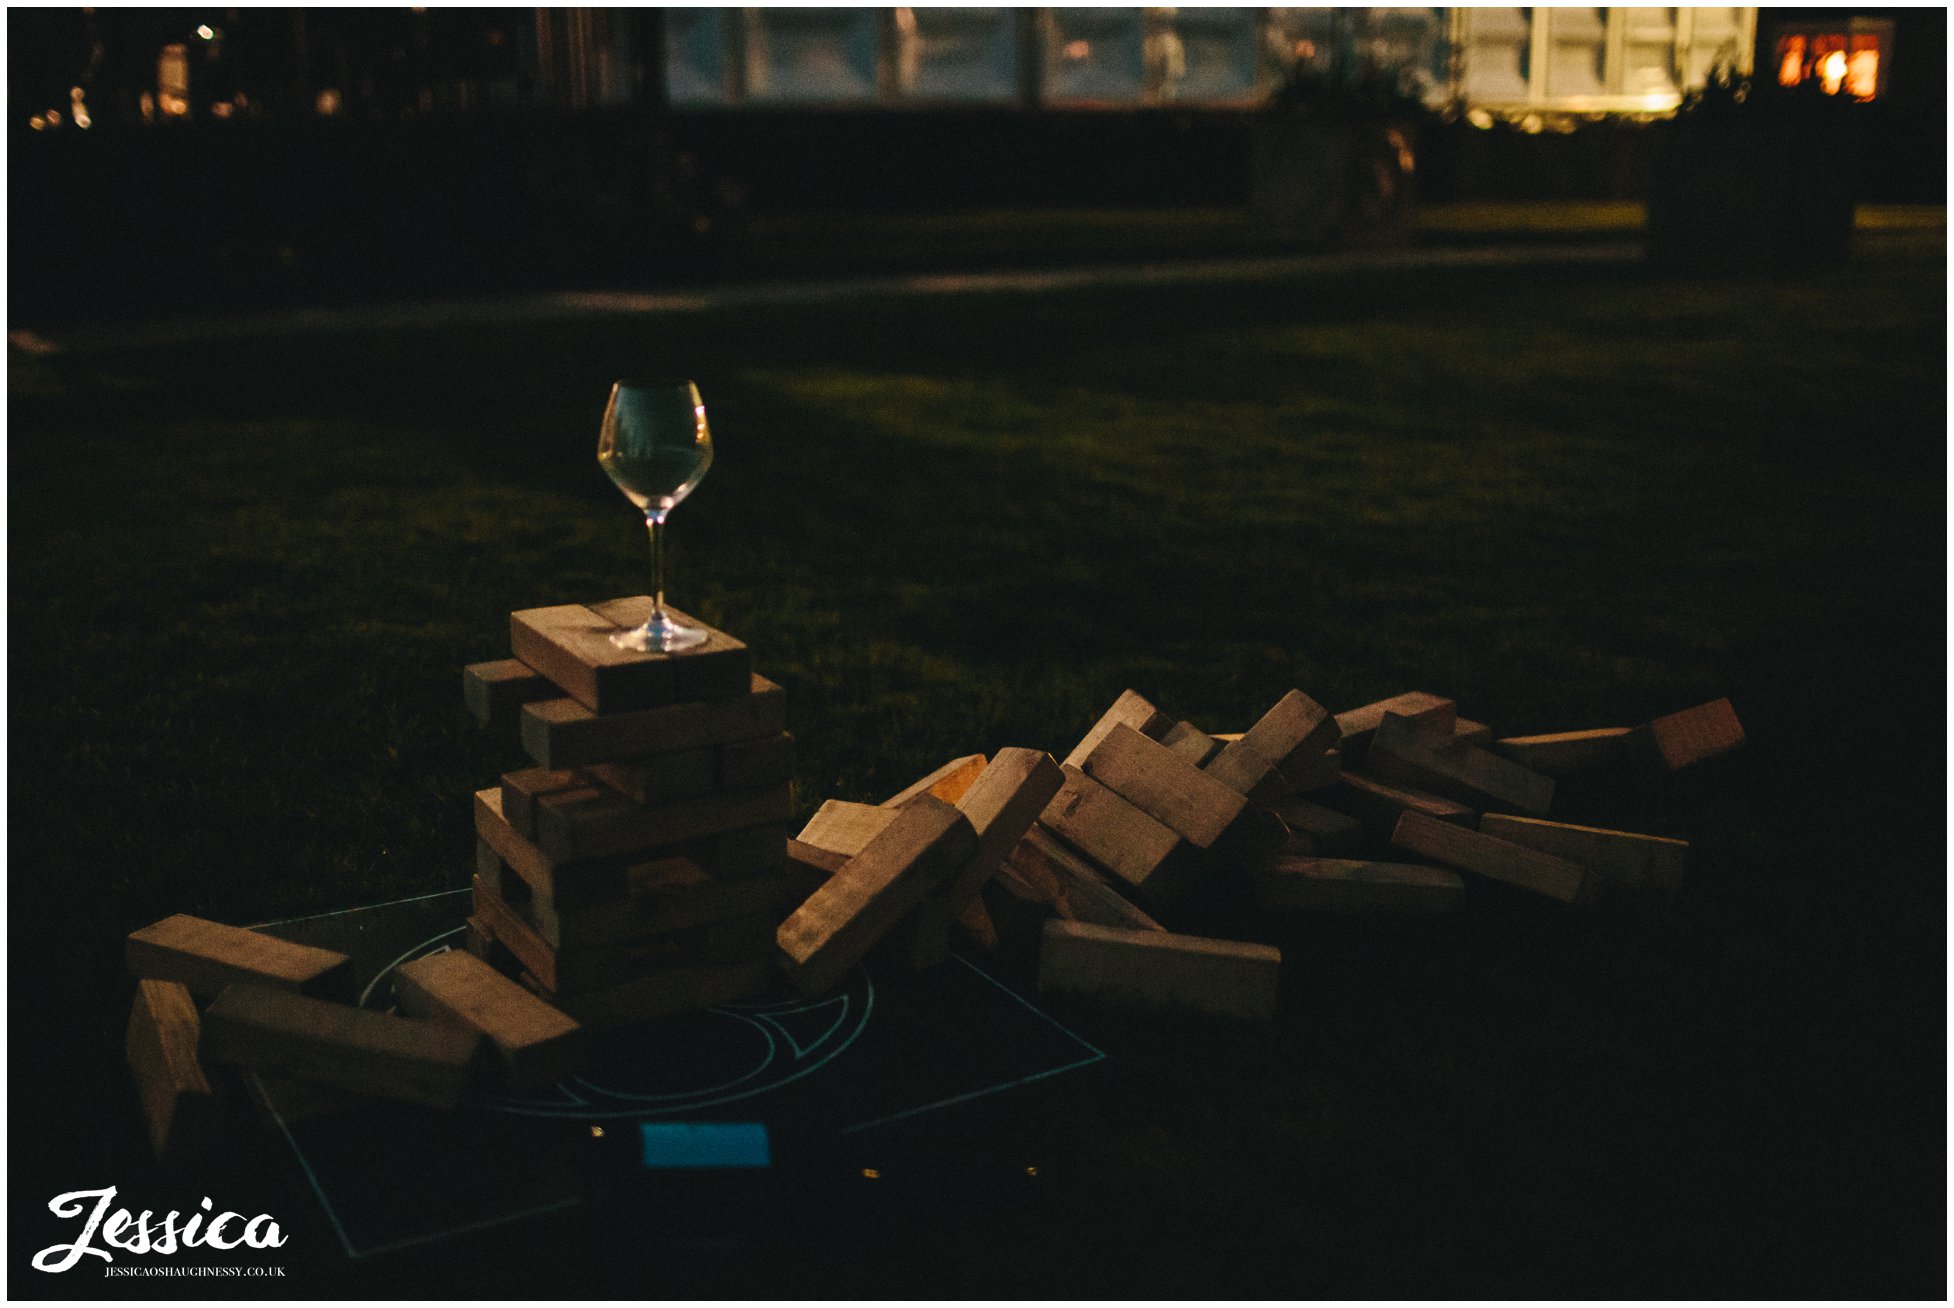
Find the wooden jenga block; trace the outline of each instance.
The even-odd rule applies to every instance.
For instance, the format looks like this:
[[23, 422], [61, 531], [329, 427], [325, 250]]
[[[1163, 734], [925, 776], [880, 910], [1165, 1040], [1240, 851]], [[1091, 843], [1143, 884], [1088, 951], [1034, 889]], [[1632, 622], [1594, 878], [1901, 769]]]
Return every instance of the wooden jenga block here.
[[1661, 717], [1634, 729], [1624, 741], [1632, 757], [1653, 769], [1673, 772], [1735, 749], [1745, 741], [1744, 731], [1728, 698], [1721, 698], [1699, 706]]
[[1314, 774], [1314, 765], [1327, 750], [1338, 745], [1342, 733], [1337, 720], [1325, 709], [1299, 690], [1292, 689], [1242, 735], [1240, 743], [1273, 763], [1293, 785], [1302, 778]]
[[981, 894], [972, 899], [958, 915], [956, 926], [958, 933], [982, 950], [989, 952], [994, 951], [999, 947], [1000, 937], [998, 929]]
[[[658, 805], [708, 796], [721, 788], [719, 773], [722, 746], [703, 746], [654, 755], [634, 763], [594, 764], [573, 776], [588, 776], [584, 784], [594, 781], [640, 805]], [[566, 774], [546, 772], [550, 776]]]
[[403, 963], [393, 974], [395, 995], [404, 1014], [476, 1030], [488, 1039], [507, 1084], [518, 1089], [553, 1085], [582, 1069], [584, 1050], [583, 1033], [574, 1021], [467, 952], [448, 950]]
[[1109, 926], [1145, 930], [1163, 930], [1159, 923], [1115, 889], [1098, 870], [1041, 827], [1033, 826], [1013, 849], [1004, 864], [1022, 887], [1031, 892], [1058, 917]]
[[1433, 733], [1450, 734], [1456, 722], [1456, 707], [1454, 701], [1422, 692], [1407, 692], [1396, 696], [1338, 714], [1337, 719], [1342, 735], [1339, 745], [1343, 767], [1348, 770], [1361, 764], [1372, 738], [1388, 712], [1409, 718]]
[[896, 820], [896, 808], [829, 799], [822, 804], [796, 838], [802, 843], [847, 856], [857, 854]]
[[776, 735], [785, 729], [785, 691], [757, 673], [750, 678], [749, 693], [720, 699], [681, 702], [643, 710], [597, 714], [570, 698], [540, 700], [524, 706], [520, 717], [523, 748], [538, 765], [547, 768], [571, 768], [638, 760], [650, 755]]
[[547, 856], [560, 862], [612, 857], [658, 847], [681, 844], [700, 837], [787, 819], [792, 813], [791, 783], [782, 783], [756, 791], [716, 793], [653, 807], [643, 806], [605, 787], [590, 791], [572, 791], [541, 797], [537, 803], [535, 841]]
[[579, 771], [526, 768], [504, 774], [500, 785], [502, 818], [525, 838], [534, 840], [536, 831], [536, 805], [544, 797], [575, 792], [587, 792], [593, 789], [590, 779]]
[[1489, 813], [1480, 820], [1481, 832], [1581, 864], [1604, 876], [1609, 886], [1635, 892], [1654, 890], [1671, 896], [1679, 892], [1687, 867], [1689, 846], [1686, 841], [1643, 834]]
[[132, 1071], [154, 1155], [159, 1158], [197, 1152], [214, 1139], [220, 1129], [221, 1106], [199, 1059], [200, 1021], [190, 990], [180, 982], [139, 979], [125, 1037], [125, 1056]]
[[1331, 789], [1336, 786], [1341, 776], [1341, 755], [1339, 750], [1333, 748], [1319, 755], [1309, 755], [1294, 759], [1286, 776], [1291, 792], [1302, 794], [1310, 794]]
[[1626, 759], [1625, 739], [1630, 733], [1630, 728], [1605, 728], [1590, 730], [1504, 738], [1493, 741], [1492, 749], [1529, 769], [1546, 775], [1560, 777], [1617, 765]]
[[887, 809], [898, 808], [920, 794], [931, 794], [947, 803], [955, 804], [983, 772], [988, 763], [986, 757], [980, 752], [951, 760], [884, 801], [880, 807]]
[[1063, 762], [1066, 767], [1079, 767], [1103, 737], [1117, 725], [1125, 725], [1152, 739], [1161, 739], [1172, 727], [1174, 723], [1135, 691], [1127, 689], [1089, 731]]
[[353, 982], [351, 961], [346, 955], [179, 913], [128, 935], [124, 954], [130, 975], [142, 979], [182, 982], [195, 995], [210, 997], [232, 983], [253, 982], [324, 998], [351, 998]]
[[528, 885], [531, 891], [560, 909], [610, 901], [626, 893], [628, 860], [617, 858], [569, 863], [551, 858], [535, 843], [525, 838], [502, 818], [500, 789], [478, 791], [473, 799], [477, 838], [491, 847], [507, 868]]
[[1456, 718], [1454, 723], [1453, 738], [1460, 743], [1482, 746], [1490, 745], [1495, 737], [1492, 729], [1486, 724], [1463, 718]]
[[553, 682], [566, 694], [595, 713], [634, 711], [682, 702], [723, 698], [744, 693], [751, 675], [751, 656], [744, 644], [726, 634], [668, 608], [675, 618], [705, 629], [708, 640], [691, 648], [670, 652], [640, 652], [616, 647], [611, 636], [642, 624], [654, 608], [650, 597], [632, 597], [593, 605], [562, 605], [519, 611], [511, 614], [511, 643], [515, 657]]
[[786, 873], [794, 890], [796, 904], [802, 902], [843, 867], [851, 855], [835, 852], [795, 839], [790, 839], [785, 843]]
[[1198, 852], [1178, 833], [1073, 766], [1065, 766], [1066, 783], [1039, 817], [1042, 824], [1071, 846], [1125, 882], [1152, 907], [1168, 907], [1184, 893], [1200, 871]]
[[1288, 779], [1274, 763], [1238, 738], [1227, 743], [1204, 767], [1206, 774], [1252, 802], [1267, 807], [1289, 793], [1292, 787]]
[[521, 982], [589, 1030], [607, 1029], [701, 1010], [764, 993], [775, 975], [773, 959], [763, 957], [728, 963], [666, 969], [606, 989], [570, 996], [551, 995], [537, 978], [524, 974]]
[[718, 750], [718, 783], [720, 790], [744, 792], [793, 780], [796, 759], [795, 740], [790, 733], [783, 731], [773, 735], [722, 744]]
[[1269, 907], [1331, 913], [1369, 914], [1446, 912], [1456, 908], [1463, 898], [1464, 880], [1449, 870], [1416, 864], [1325, 858], [1283, 857], [1257, 871], [1252, 885], [1258, 902]]
[[1396, 846], [1448, 865], [1470, 871], [1571, 904], [1585, 904], [1593, 898], [1599, 881], [1593, 872], [1578, 863], [1436, 819], [1415, 811], [1403, 813], [1391, 840]]
[[805, 994], [828, 990], [907, 914], [942, 884], [975, 852], [977, 837], [969, 822], [956, 808], [926, 794], [895, 810], [899, 816], [802, 904], [778, 929], [779, 961], [790, 982]]
[[1085, 759], [1081, 770], [1135, 806], [1161, 821], [1194, 847], [1207, 853], [1248, 861], [1269, 857], [1281, 848], [1286, 832], [1274, 815], [1158, 743], [1125, 726], [1116, 724]]
[[1140, 931], [1053, 919], [1045, 923], [1038, 973], [1039, 992], [1085, 996], [1114, 1004], [1187, 1009], [1255, 1021], [1273, 1019], [1280, 973], [1281, 951], [1268, 946], [1150, 931]]
[[477, 1069], [483, 1039], [477, 1032], [316, 999], [259, 985], [241, 984], [225, 988], [204, 1014], [201, 1050], [205, 1059], [315, 1082], [366, 1095], [445, 1108], [457, 1106]]
[[1289, 829], [1289, 838], [1283, 845], [1284, 852], [1292, 856], [1309, 857], [1341, 854], [1355, 849], [1362, 843], [1363, 827], [1357, 819], [1309, 800], [1293, 797], [1280, 801], [1273, 811]]
[[1395, 786], [1355, 773], [1345, 772], [1340, 776], [1338, 789], [1331, 797], [1332, 801], [1358, 818], [1378, 838], [1388, 840], [1402, 814], [1407, 811], [1418, 811], [1436, 819], [1467, 827], [1476, 826], [1477, 811], [1448, 799], [1411, 788]]
[[1222, 743], [1184, 720], [1177, 723], [1162, 736], [1159, 742], [1197, 768], [1205, 766], [1222, 748]]
[[515, 725], [521, 706], [535, 700], [552, 697], [560, 693], [551, 682], [520, 661], [512, 658], [473, 664], [463, 668], [463, 698], [468, 710], [484, 727], [502, 729]]
[[1435, 735], [1415, 721], [1389, 713], [1373, 739], [1366, 757], [1365, 769], [1386, 782], [1421, 788], [1476, 807], [1510, 807], [1532, 815], [1546, 814], [1551, 804], [1555, 781], [1480, 747], [1462, 744], [1449, 735]]
[[647, 861], [626, 870], [631, 892], [619, 900], [584, 907], [558, 908], [545, 899], [497, 894], [554, 949], [569, 949], [627, 944], [653, 936], [683, 931], [760, 914], [781, 917], [806, 895], [796, 896], [793, 879], [785, 868], [755, 875], [732, 877], [711, 875], [689, 858], [675, 856]]
[[500, 973], [513, 976], [520, 968], [519, 960], [497, 940], [489, 926], [479, 918], [471, 914], [465, 921], [463, 944], [466, 951]]

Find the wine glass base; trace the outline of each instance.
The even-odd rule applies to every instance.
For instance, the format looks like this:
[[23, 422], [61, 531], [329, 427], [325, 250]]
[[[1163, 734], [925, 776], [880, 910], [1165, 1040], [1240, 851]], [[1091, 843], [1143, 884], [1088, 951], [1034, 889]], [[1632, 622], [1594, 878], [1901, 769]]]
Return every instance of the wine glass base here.
[[672, 652], [692, 648], [704, 643], [710, 638], [704, 628], [673, 620], [668, 614], [660, 614], [649, 619], [639, 627], [613, 634], [609, 641], [617, 648], [641, 652]]

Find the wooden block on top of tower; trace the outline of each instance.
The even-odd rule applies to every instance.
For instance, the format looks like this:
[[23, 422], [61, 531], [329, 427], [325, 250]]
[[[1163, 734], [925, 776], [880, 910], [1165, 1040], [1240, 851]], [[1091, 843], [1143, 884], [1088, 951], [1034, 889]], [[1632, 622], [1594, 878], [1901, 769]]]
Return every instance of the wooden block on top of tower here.
[[1160, 738], [1161, 743], [1195, 767], [1203, 767], [1222, 749], [1222, 742], [1184, 721], [1177, 723]]
[[1317, 762], [1326, 751], [1338, 745], [1341, 735], [1340, 723], [1327, 710], [1299, 690], [1292, 689], [1243, 734], [1239, 743], [1252, 749], [1275, 765], [1293, 785], [1306, 776], [1313, 776]]
[[153, 1151], [157, 1159], [196, 1152], [216, 1137], [221, 1115], [220, 1104], [199, 1057], [200, 1021], [190, 990], [180, 982], [139, 979], [124, 1042], [125, 1056], [136, 1080], [138, 1095]]
[[1454, 701], [1415, 690], [1335, 715], [1343, 736], [1339, 745], [1343, 767], [1350, 768], [1360, 764], [1374, 735], [1388, 712], [1412, 719], [1431, 731], [1449, 734], [1456, 724], [1456, 706]]
[[344, 954], [178, 913], [128, 935], [124, 949], [129, 974], [141, 979], [182, 982], [194, 994], [210, 998], [232, 983], [251, 982], [324, 998], [351, 999], [353, 984], [351, 960]]
[[910, 912], [948, 879], [977, 850], [976, 832], [961, 812], [933, 796], [922, 795], [895, 811], [897, 818], [794, 911], [777, 931], [780, 964], [790, 982], [805, 994], [816, 994], [831, 988]]
[[1039, 963], [1039, 992], [1078, 995], [1117, 1005], [1185, 1009], [1254, 1021], [1269, 1021], [1274, 1015], [1281, 965], [1281, 951], [1269, 946], [1151, 931], [1136, 931], [1054, 919], [1045, 924]]
[[1624, 741], [1632, 757], [1650, 768], [1672, 772], [1735, 749], [1744, 742], [1745, 734], [1729, 699], [1721, 698], [1705, 704], [1655, 719], [1631, 731]]
[[1291, 782], [1273, 762], [1238, 738], [1225, 744], [1203, 769], [1206, 774], [1252, 802], [1267, 807], [1278, 801], [1292, 790]]
[[1571, 904], [1586, 904], [1595, 897], [1600, 878], [1586, 866], [1509, 841], [1410, 811], [1402, 815], [1391, 840], [1396, 846], [1452, 866], [1523, 888]]
[[471, 714], [486, 727], [498, 729], [515, 725], [520, 706], [535, 700], [552, 697], [560, 693], [554, 684], [518, 659], [511, 658], [471, 664], [463, 668], [463, 700]]
[[1169, 747], [1117, 723], [1083, 761], [1084, 773], [1182, 836], [1190, 845], [1204, 852], [1250, 862], [1271, 856], [1282, 846], [1286, 833], [1282, 824], [1266, 809], [1173, 752]]
[[899, 808], [918, 795], [928, 793], [947, 803], [956, 804], [987, 766], [987, 758], [979, 752], [951, 760], [884, 801], [879, 807], [887, 809]]
[[643, 710], [598, 714], [570, 698], [545, 699], [525, 705], [520, 716], [523, 748], [537, 764], [546, 768], [570, 768], [638, 760], [666, 752], [772, 736], [785, 729], [785, 693], [779, 685], [753, 674], [745, 694], [716, 699], [675, 703]]
[[1463, 899], [1464, 881], [1453, 871], [1424, 865], [1366, 860], [1284, 857], [1257, 871], [1252, 883], [1257, 901], [1268, 907], [1343, 914], [1433, 913], [1455, 910]]
[[803, 844], [848, 857], [856, 855], [896, 820], [899, 811], [889, 807], [838, 800], [828, 800], [823, 802], [796, 838]]
[[1063, 768], [1067, 780], [1042, 813], [1039, 821], [1059, 838], [1130, 886], [1145, 902], [1157, 908], [1169, 906], [1185, 892], [1202, 870], [1199, 852], [1177, 832], [1080, 770], [1068, 765]]
[[1683, 840], [1499, 814], [1486, 814], [1480, 821], [1481, 832], [1576, 862], [1602, 874], [1609, 886], [1636, 892], [1653, 890], [1670, 896], [1679, 892], [1687, 867], [1689, 844]]
[[1173, 722], [1136, 691], [1129, 689], [1124, 692], [1087, 733], [1063, 762], [1066, 767], [1080, 767], [1085, 758], [1116, 725], [1126, 725], [1152, 739], [1159, 740], [1173, 728]]
[[1494, 807], [1512, 808], [1531, 815], [1544, 815], [1551, 805], [1555, 781], [1487, 750], [1458, 742], [1451, 734], [1440, 735], [1416, 721], [1387, 712], [1367, 751], [1365, 769], [1384, 781], [1423, 789], [1479, 808]]
[[644, 652], [618, 648], [610, 637], [641, 624], [653, 609], [650, 597], [639, 596], [592, 605], [570, 604], [517, 611], [511, 615], [511, 644], [516, 658], [546, 677], [570, 697], [595, 713], [628, 712], [671, 704], [739, 695], [746, 690], [751, 673], [750, 652], [739, 640], [670, 609], [673, 616], [705, 629], [708, 640], [692, 648], [670, 652]]
[[377, 1097], [444, 1108], [456, 1108], [479, 1066], [483, 1038], [478, 1032], [317, 999], [256, 984], [227, 986], [204, 1013], [201, 1049], [204, 1058]]
[[506, 1083], [517, 1089], [552, 1085], [582, 1070], [584, 1035], [575, 1022], [487, 964], [463, 951], [447, 950], [404, 963], [394, 971], [394, 988], [401, 1010], [408, 1015], [464, 1027], [486, 1035]]

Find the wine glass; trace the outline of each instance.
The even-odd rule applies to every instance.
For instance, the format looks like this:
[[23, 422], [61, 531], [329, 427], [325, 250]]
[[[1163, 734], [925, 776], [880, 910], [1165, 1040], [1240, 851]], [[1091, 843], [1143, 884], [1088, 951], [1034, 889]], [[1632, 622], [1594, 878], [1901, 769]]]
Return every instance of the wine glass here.
[[711, 466], [713, 451], [705, 410], [696, 386], [688, 380], [638, 382], [620, 381], [613, 385], [601, 426], [597, 460], [615, 484], [644, 513], [650, 536], [654, 585], [652, 613], [642, 626], [610, 636], [615, 647], [645, 652], [666, 652], [691, 648], [709, 639], [705, 629], [676, 619], [665, 606], [663, 529], [667, 514], [694, 489]]

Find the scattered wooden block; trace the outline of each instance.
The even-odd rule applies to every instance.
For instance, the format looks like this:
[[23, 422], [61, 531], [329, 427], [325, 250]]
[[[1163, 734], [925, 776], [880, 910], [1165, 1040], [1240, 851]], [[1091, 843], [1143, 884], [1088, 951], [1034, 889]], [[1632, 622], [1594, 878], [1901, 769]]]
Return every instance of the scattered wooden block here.
[[1481, 832], [1575, 862], [1600, 873], [1613, 886], [1635, 892], [1653, 890], [1672, 896], [1679, 892], [1687, 868], [1689, 844], [1685, 841], [1642, 834], [1497, 814], [1486, 814], [1479, 823]]
[[651, 755], [776, 735], [785, 729], [785, 692], [778, 686], [757, 674], [751, 677], [747, 694], [718, 699], [677, 703], [635, 711], [598, 714], [571, 698], [539, 700], [525, 706], [520, 717], [523, 748], [537, 764], [546, 768], [571, 768], [636, 760]]
[[1545, 775], [1560, 777], [1617, 765], [1626, 759], [1625, 739], [1630, 733], [1630, 728], [1605, 728], [1590, 730], [1504, 738], [1493, 741], [1494, 750], [1520, 764]]
[[[1287, 832], [1271, 812], [1156, 742], [1123, 725], [1116, 724], [1086, 758], [1081, 768], [1086, 774], [1174, 831], [1202, 852], [1251, 862], [1274, 854], [1282, 845]], [[1246, 739], [1239, 745], [1252, 749]]]
[[704, 628], [709, 638], [702, 644], [674, 652], [639, 652], [615, 647], [609, 637], [642, 624], [652, 611], [652, 598], [640, 596], [593, 605], [561, 605], [518, 611], [511, 615], [511, 645], [516, 658], [549, 679], [567, 695], [595, 713], [634, 711], [682, 702], [721, 698], [743, 694], [752, 675], [749, 650], [735, 638], [670, 609], [674, 617]]
[[1159, 742], [1197, 768], [1203, 767], [1222, 749], [1222, 743], [1185, 721], [1180, 721], [1162, 736]]
[[552, 1085], [582, 1070], [584, 1050], [583, 1033], [574, 1021], [469, 953], [449, 950], [420, 957], [394, 970], [394, 991], [402, 1011], [411, 1016], [468, 1028], [487, 1037], [507, 1084], [518, 1089]]
[[1341, 775], [1334, 801], [1359, 819], [1378, 838], [1388, 840], [1402, 814], [1407, 811], [1418, 811], [1436, 819], [1472, 828], [1478, 820], [1476, 810], [1448, 799], [1411, 788], [1395, 786], [1358, 774], [1346, 772]]
[[1745, 741], [1744, 731], [1728, 698], [1722, 698], [1699, 706], [1661, 717], [1632, 730], [1624, 741], [1632, 757], [1653, 768], [1673, 772], [1735, 749]]
[[125, 1056], [135, 1078], [138, 1096], [155, 1158], [198, 1153], [221, 1132], [221, 1105], [199, 1059], [200, 1021], [190, 990], [180, 982], [139, 979], [124, 1042]]
[[1159, 923], [1120, 893], [1094, 867], [1041, 827], [1031, 827], [1009, 855], [1003, 868], [1012, 874], [1016, 882], [1059, 917], [1116, 927], [1146, 930], [1163, 930]]
[[563, 862], [549, 857], [537, 844], [523, 837], [502, 817], [500, 789], [478, 791], [473, 799], [477, 839], [491, 847], [504, 866], [527, 884], [533, 894], [560, 909], [615, 900], [626, 893], [628, 861], [618, 858], [578, 862]]
[[1316, 763], [1327, 750], [1338, 745], [1341, 735], [1339, 723], [1328, 711], [1300, 691], [1292, 689], [1243, 734], [1239, 743], [1272, 762], [1292, 784], [1315, 774]]
[[1403, 814], [1391, 840], [1396, 846], [1435, 860], [1571, 904], [1585, 904], [1593, 898], [1598, 881], [1594, 874], [1582, 865], [1505, 840], [1447, 823], [1414, 811]]
[[716, 793], [658, 806], [643, 806], [607, 788], [564, 792], [539, 798], [536, 808], [536, 842], [547, 856], [562, 863], [623, 855], [658, 847], [671, 846], [718, 833], [787, 819], [793, 810], [791, 783], [782, 783], [756, 791]]
[[1267, 907], [1344, 914], [1435, 913], [1454, 910], [1463, 898], [1464, 882], [1455, 872], [1417, 864], [1326, 858], [1284, 857], [1259, 870], [1252, 881], [1256, 899]]
[[1172, 728], [1173, 722], [1135, 691], [1127, 689], [1090, 730], [1063, 762], [1066, 767], [1079, 767], [1104, 736], [1116, 725], [1125, 725], [1157, 741]]
[[898, 808], [920, 794], [931, 794], [947, 803], [955, 804], [983, 772], [988, 763], [986, 757], [980, 753], [953, 759], [889, 798], [880, 807], [887, 809]]
[[1362, 762], [1372, 738], [1388, 712], [1410, 718], [1435, 733], [1451, 733], [1456, 721], [1456, 707], [1454, 701], [1423, 692], [1406, 692], [1399, 695], [1338, 714], [1337, 720], [1343, 736], [1339, 745], [1344, 769], [1354, 768]]
[[845, 856], [856, 855], [896, 820], [896, 808], [829, 799], [823, 803], [796, 838], [802, 843]]
[[143, 979], [180, 982], [198, 996], [214, 996], [226, 986], [238, 982], [253, 982], [324, 998], [352, 998], [352, 963], [346, 955], [179, 913], [128, 935], [124, 954], [130, 975]]
[[786, 862], [785, 871], [793, 888], [796, 904], [803, 902], [843, 866], [851, 855], [834, 852], [796, 839], [788, 839], [785, 852]]
[[1199, 873], [1197, 852], [1176, 832], [1075, 767], [1064, 767], [1066, 782], [1040, 816], [1041, 823], [1068, 844], [1128, 884], [1150, 905], [1163, 908], [1177, 900]]
[[1356, 849], [1363, 841], [1363, 826], [1357, 819], [1309, 800], [1294, 797], [1281, 801], [1273, 812], [1289, 829], [1289, 838], [1283, 845], [1284, 853], [1292, 856], [1309, 857], [1340, 854]]
[[1485, 724], [1463, 718], [1456, 718], [1452, 735], [1460, 743], [1482, 746], [1490, 745], [1495, 737], [1491, 728]]
[[513, 726], [522, 705], [540, 699], [552, 697], [559, 693], [554, 684], [517, 659], [510, 658], [473, 664], [463, 668], [463, 698], [468, 710], [483, 726], [498, 730]]
[[1545, 814], [1551, 804], [1555, 781], [1480, 747], [1461, 744], [1449, 735], [1435, 735], [1414, 720], [1389, 713], [1375, 735], [1366, 756], [1366, 769], [1383, 781], [1425, 789], [1442, 796], [1479, 807], [1510, 807], [1532, 815]]
[[1327, 790], [1336, 786], [1341, 776], [1341, 752], [1337, 749], [1330, 749], [1322, 754], [1303, 757], [1293, 760], [1289, 771], [1285, 776], [1293, 793], [1308, 794]]
[[365, 1095], [444, 1108], [457, 1106], [478, 1067], [482, 1042], [480, 1033], [325, 1001], [260, 985], [242, 984], [225, 988], [204, 1014], [201, 1052], [206, 1059], [318, 1083]]
[[1254, 803], [1267, 808], [1291, 791], [1290, 781], [1274, 763], [1239, 738], [1226, 743], [1204, 768], [1205, 773]]
[[1187, 1009], [1256, 1021], [1273, 1019], [1282, 954], [1269, 946], [1180, 935], [1158, 931], [1131, 930], [1053, 919], [1045, 923], [1038, 973], [1039, 992], [1080, 995], [1116, 1004]]
[[977, 840], [970, 823], [955, 807], [923, 794], [896, 811], [898, 817], [804, 902], [780, 927], [777, 934], [781, 968], [795, 987], [808, 995], [828, 990], [909, 912], [941, 885], [975, 852]]
[[610, 988], [572, 996], [551, 996], [536, 978], [524, 974], [521, 982], [589, 1030], [605, 1029], [697, 1011], [756, 995], [766, 990], [775, 973], [772, 959], [764, 957], [739, 962], [664, 970]]

